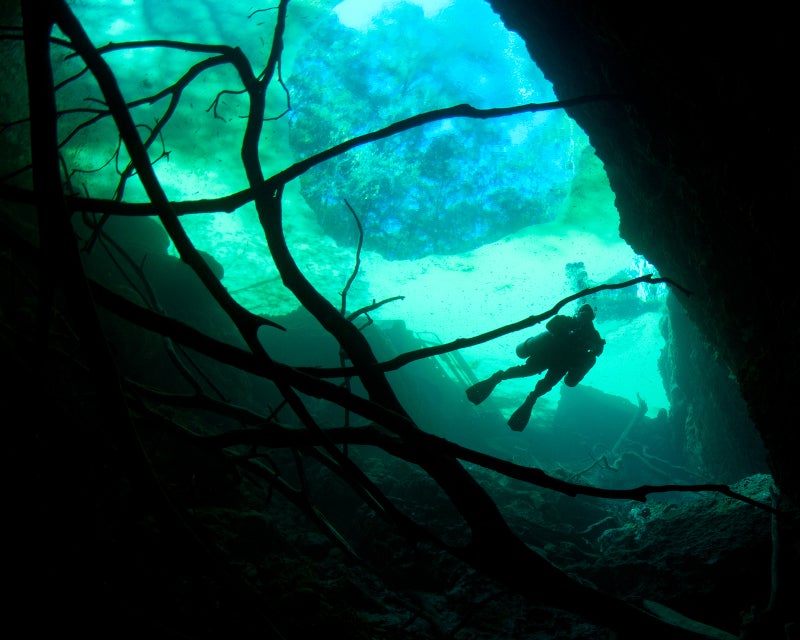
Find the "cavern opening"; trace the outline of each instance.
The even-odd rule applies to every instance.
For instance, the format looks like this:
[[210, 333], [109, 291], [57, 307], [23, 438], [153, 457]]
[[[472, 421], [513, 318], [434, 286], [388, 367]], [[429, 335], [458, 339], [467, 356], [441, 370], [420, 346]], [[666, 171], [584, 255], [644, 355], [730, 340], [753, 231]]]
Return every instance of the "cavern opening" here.
[[[348, 291], [348, 307], [354, 310], [374, 300], [403, 296], [371, 314], [377, 329], [402, 324], [415, 340], [441, 344], [541, 313], [566, 296], [596, 284], [623, 281], [656, 270], [620, 240], [613, 193], [585, 134], [560, 109], [491, 119], [447, 118], [359, 147], [317, 165], [287, 185], [284, 200], [287, 241], [306, 278], [335, 306], [354, 265], [359, 228], [345, 202], [351, 204], [364, 230], [359, 272]], [[281, 68], [285, 89], [276, 84], [268, 93], [269, 113], [261, 155], [266, 171], [276, 171], [348, 139], [418, 113], [465, 103], [484, 109], [555, 100], [551, 86], [530, 59], [520, 38], [507, 30], [485, 1], [454, 3], [339, 3], [332, 8], [291, 4]], [[225, 86], [227, 72], [212, 70], [187, 87], [181, 105], [160, 134], [167, 156], [153, 165], [169, 198], [177, 200], [219, 197], [246, 187], [237, 144], [243, 132], [246, 97], [232, 93], [218, 94]], [[642, 283], [628, 290], [602, 292], [587, 299], [597, 309], [597, 326], [610, 345], [583, 384], [636, 405], [641, 397], [651, 419], [670, 407], [658, 363], [665, 342], [660, 325], [667, 286]], [[237, 301], [255, 313], [281, 317], [302, 307], [282, 286], [251, 202], [231, 212], [187, 216], [181, 219], [196, 248], [214, 257], [224, 271], [223, 283]], [[255, 59], [263, 59], [269, 11], [238, 24], [238, 14], [206, 3], [187, 14], [179, 3], [159, 8], [133, 5], [122, 14], [108, 5], [87, 3], [79, 11], [95, 40], [167, 37], [195, 42], [234, 42]], [[112, 197], [117, 188], [116, 138], [99, 139], [95, 128], [86, 128], [64, 149], [75, 165], [74, 187], [98, 197]], [[198, 55], [154, 48], [112, 53], [107, 57], [124, 90], [143, 97], [163, 78], [175, 79]], [[457, 365], [443, 367], [458, 382], [515, 364], [514, 346], [529, 333], [519, 332], [463, 351]], [[539, 430], [551, 431], [562, 387], [542, 399], [530, 430], [503, 444], [526, 449]], [[319, 351], [305, 353], [287, 336], [272, 334], [269, 345], [297, 365], [321, 364]], [[508, 414], [533, 383], [522, 380], [505, 383], [492, 401]], [[167, 98], [135, 107], [133, 114], [142, 124], [158, 120]], [[137, 202], [147, 197], [136, 179], [126, 182], [124, 199]], [[439, 428], [422, 407], [414, 416], [434, 432]], [[585, 441], [582, 454], [590, 456], [604, 445]], [[498, 444], [507, 434], [485, 425]], [[327, 365], [338, 358], [334, 347], [329, 348]]]
[[[528, 638], [518, 628], [587, 622], [630, 633], [683, 629], [683, 622], [626, 598], [657, 600], [724, 630], [734, 630], [751, 595], [726, 589], [727, 605], [715, 608], [704, 580], [673, 567], [681, 552], [691, 564], [744, 579], [736, 569], [744, 531], [768, 531], [770, 479], [758, 447], [728, 456], [742, 443], [709, 441], [685, 397], [695, 382], [685, 373], [700, 370], [730, 414], [717, 417], [747, 425], [746, 412], [729, 371], [708, 352], [695, 326], [680, 312], [685, 288], [662, 277], [619, 236], [619, 216], [602, 162], [518, 37], [480, 0], [430, 2], [282, 1], [272, 8], [240, 2], [125, 0], [51, 3], [55, 24], [47, 60], [34, 58], [35, 29], [2, 42], [19, 63], [23, 37], [29, 64], [17, 76], [53, 66], [56, 119], [48, 118], [41, 102], [4, 91], [3, 132], [10, 152], [2, 160], [8, 225], [33, 238], [46, 218], [30, 214], [35, 203], [40, 211], [66, 206], [73, 237], [58, 236], [66, 252], [73, 242], [104, 334], [93, 336], [109, 351], [105, 381], [119, 375], [120, 399], [136, 438], [99, 427], [120, 460], [141, 460], [168, 506], [189, 514], [190, 526], [214, 533], [211, 546], [272, 597], [270, 623], [293, 638], [319, 628], [378, 628], [422, 638], [447, 626], [454, 637], [463, 626]], [[538, 401], [528, 428], [512, 432], [505, 423], [536, 379], [508, 380], [478, 408], [465, 397], [465, 389], [499, 369], [519, 364], [514, 348], [557, 312], [570, 315], [588, 302], [596, 313], [595, 324], [607, 347], [579, 386], [558, 385]], [[727, 556], [706, 546], [716, 516], [745, 512], [714, 547], [732, 546]], [[97, 368], [80, 360], [64, 376], [82, 399]], [[67, 316], [59, 336], [77, 352], [90, 338]], [[104, 463], [108, 506], [130, 488]], [[124, 557], [124, 515], [102, 548]], [[769, 545], [755, 535], [760, 579], [769, 580]], [[374, 569], [398, 599], [375, 596], [381, 588], [353, 566]], [[657, 590], [634, 565], [652, 561], [661, 571]], [[498, 604], [506, 595], [525, 611], [515, 623]], [[136, 596], [144, 610], [167, 595], [161, 588]], [[344, 582], [364, 599], [356, 606], [331, 584]], [[131, 597], [122, 573], [109, 578], [111, 591]], [[9, 308], [31, 303], [16, 282]], [[313, 614], [303, 619], [313, 594], [324, 594]], [[529, 585], [520, 573], [537, 572], [548, 577]], [[446, 599], [472, 614], [452, 617]], [[188, 602], [202, 597], [191, 587], [180, 593]], [[62, 187], [42, 193], [41, 180]]]

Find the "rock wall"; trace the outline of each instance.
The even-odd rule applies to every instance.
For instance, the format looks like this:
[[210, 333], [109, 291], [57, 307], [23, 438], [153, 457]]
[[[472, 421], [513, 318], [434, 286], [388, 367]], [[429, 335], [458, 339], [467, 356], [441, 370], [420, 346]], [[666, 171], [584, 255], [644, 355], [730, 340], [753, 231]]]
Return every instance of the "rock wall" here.
[[703, 470], [703, 476], [708, 482], [733, 483], [745, 476], [767, 472], [766, 451], [749, 415], [736, 380], [727, 364], [722, 361], [718, 352], [709, 345], [673, 295], [667, 301], [668, 310], [661, 328], [667, 343], [658, 365], [670, 394], [669, 433], [679, 434], [678, 446], [689, 467]]
[[770, 468], [783, 493], [800, 499], [800, 474], [797, 467], [798, 429], [786, 428], [786, 409], [800, 382], [798, 312], [798, 297], [785, 274], [793, 273], [796, 252], [792, 234], [786, 232], [783, 215], [798, 208], [793, 186], [800, 146], [790, 103], [781, 96], [787, 78], [794, 77], [789, 15], [774, 7], [766, 10], [727, 7], [724, 11], [687, 4], [611, 3], [589, 0], [491, 0], [509, 29], [517, 31], [561, 99], [592, 95], [604, 96], [595, 102], [568, 110], [588, 135], [606, 169], [621, 217], [620, 235], [660, 271], [692, 292], [675, 296], [708, 343], [737, 378], [750, 415], [768, 451]]

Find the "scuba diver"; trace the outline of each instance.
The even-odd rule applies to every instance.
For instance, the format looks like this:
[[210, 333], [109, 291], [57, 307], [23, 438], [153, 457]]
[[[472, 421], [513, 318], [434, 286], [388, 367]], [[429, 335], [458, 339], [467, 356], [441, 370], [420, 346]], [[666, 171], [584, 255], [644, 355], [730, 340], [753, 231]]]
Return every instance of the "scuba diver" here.
[[484, 401], [501, 381], [535, 375], [547, 370], [545, 376], [538, 381], [534, 389], [508, 420], [508, 424], [513, 431], [521, 431], [526, 427], [536, 400], [548, 392], [563, 378], [566, 386], [575, 387], [594, 365], [597, 357], [603, 353], [605, 342], [593, 325], [595, 314], [591, 306], [585, 303], [574, 316], [556, 315], [547, 322], [545, 331], [522, 342], [516, 349], [517, 356], [527, 359], [524, 364], [496, 372], [489, 378], [473, 385], [466, 390], [467, 398], [476, 405]]

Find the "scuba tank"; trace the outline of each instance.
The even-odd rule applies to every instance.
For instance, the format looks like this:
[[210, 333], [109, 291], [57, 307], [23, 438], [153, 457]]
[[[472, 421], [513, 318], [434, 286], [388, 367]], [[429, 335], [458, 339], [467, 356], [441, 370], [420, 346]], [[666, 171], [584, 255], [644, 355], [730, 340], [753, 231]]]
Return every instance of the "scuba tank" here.
[[549, 347], [553, 339], [553, 335], [548, 331], [544, 332], [528, 338], [516, 347], [516, 355], [523, 359], [527, 359], [535, 354], [543, 352], [548, 347]]

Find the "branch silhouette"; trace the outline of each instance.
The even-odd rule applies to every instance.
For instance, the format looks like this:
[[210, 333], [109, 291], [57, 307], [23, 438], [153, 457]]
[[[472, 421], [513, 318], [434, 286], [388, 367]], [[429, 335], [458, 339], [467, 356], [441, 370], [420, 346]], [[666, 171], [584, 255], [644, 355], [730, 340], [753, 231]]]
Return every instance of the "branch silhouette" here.
[[[587, 585], [550, 563], [513, 532], [490, 493], [462, 463], [467, 462], [562, 493], [644, 501], [652, 493], [667, 491], [715, 491], [762, 509], [772, 509], [718, 484], [647, 486], [615, 492], [561, 481], [539, 470], [507, 462], [424, 432], [405, 408], [385, 374], [414, 361], [479, 344], [535, 325], [556, 314], [566, 304], [599, 291], [660, 282], [690, 293], [672, 281], [647, 275], [621, 283], [595, 286], [568, 296], [547, 311], [472, 337], [405, 353], [381, 363], [354, 319], [396, 298], [375, 302], [346, 315], [344, 298], [352, 280], [348, 282], [338, 309], [306, 279], [286, 241], [283, 216], [283, 187], [312, 168], [350, 150], [432, 122], [455, 117], [487, 119], [577, 106], [620, 97], [602, 95], [492, 109], [478, 109], [466, 104], [422, 113], [348, 140], [265, 177], [261, 157], [267, 87], [274, 82], [285, 88], [279, 75], [289, 0], [279, 1], [268, 60], [257, 74], [241, 49], [158, 40], [95, 47], [65, 0], [48, 0], [35, 10], [23, 2], [31, 111], [34, 189], [4, 184], [0, 196], [37, 205], [42, 243], [28, 249], [45, 263], [41, 294], [42, 344], [46, 343], [53, 311], [59, 303], [58, 286], [66, 280], [68, 304], [85, 319], [84, 347], [98, 349], [95, 366], [119, 422], [130, 430], [123, 443], [129, 456], [138, 460], [141, 475], [152, 473], [149, 457], [138, 438], [137, 420], [216, 450], [223, 450], [239, 468], [280, 492], [330, 537], [356, 558], [357, 552], [315, 502], [303, 456], [313, 457], [354, 490], [369, 509], [397, 527], [412, 545], [421, 540], [429, 541], [536, 605], [552, 607], [576, 614], [627, 637], [684, 639], [709, 637], [662, 619], [648, 610]], [[131, 301], [119, 292], [86, 279], [80, 267], [69, 221], [76, 211], [112, 216], [157, 216], [179, 254], [237, 330], [246, 347], [233, 346], [169, 316]], [[234, 299], [194, 245], [179, 219], [190, 213], [233, 211], [252, 201], [270, 254], [286, 288], [339, 346], [353, 366], [333, 369], [293, 366], [274, 360], [258, 334], [265, 327], [284, 329], [279, 323], [250, 312]], [[226, 197], [174, 202], [167, 196], [147, 151], [182, 100], [182, 90], [201, 72], [219, 64], [233, 69], [242, 85], [234, 90], [247, 97], [248, 109], [241, 145], [241, 162], [249, 187]], [[90, 75], [102, 91], [105, 107], [79, 126], [88, 128], [110, 116], [131, 160], [123, 178], [136, 172], [150, 202], [136, 204], [64, 194], [58, 171], [57, 112], [49, 63], [50, 31], [55, 24], [68, 40], [54, 44], [69, 47], [84, 63], [88, 72], [73, 76], [70, 84]], [[94, 315], [96, 304], [150, 332], [198, 352], [218, 364], [229, 365], [277, 388], [281, 409], [291, 410], [292, 426], [279, 422], [272, 410], [259, 413], [204, 394], [186, 371], [194, 394], [183, 396], [138, 384], [116, 370], [109, 354], [100, 352], [106, 338]], [[441, 490], [465, 524], [469, 539], [462, 545], [446, 543], [427, 530], [426, 524], [406, 515], [341, 447], [350, 443], [374, 446], [421, 469]], [[142, 47], [174, 48], [216, 55], [190, 68], [180, 80], [145, 99], [154, 101], [169, 96], [169, 106], [143, 142], [123, 94], [103, 54]], [[176, 407], [201, 409], [252, 426], [214, 434], [190, 431], [169, 416]], [[324, 424], [309, 399], [341, 407], [368, 420], [370, 426], [341, 428]], [[239, 450], [243, 446], [290, 450], [298, 482], [289, 483], [260, 450]], [[195, 538], [186, 514], [165, 497], [159, 514], [189, 538]], [[367, 395], [357, 394], [325, 378], [357, 377]], [[155, 494], [165, 491], [157, 476], [146, 477]], [[69, 263], [69, 275], [58, 272]]]

